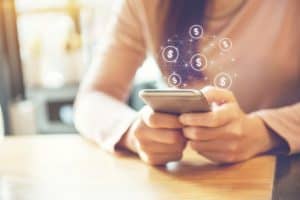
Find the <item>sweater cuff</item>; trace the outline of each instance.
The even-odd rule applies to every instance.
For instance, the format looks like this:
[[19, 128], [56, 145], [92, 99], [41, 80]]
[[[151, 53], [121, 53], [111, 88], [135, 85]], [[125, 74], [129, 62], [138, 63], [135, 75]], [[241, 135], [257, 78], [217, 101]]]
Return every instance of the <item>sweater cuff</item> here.
[[296, 153], [300, 150], [297, 150], [297, 144], [295, 140], [294, 139], [294, 135], [290, 134], [290, 129], [284, 120], [281, 119], [283, 118], [278, 116], [280, 116], [279, 114], [281, 113], [276, 113], [276, 111], [274, 110], [263, 110], [253, 113], [255, 114], [262, 119], [267, 126], [272, 132], [276, 134], [284, 140], [288, 146], [288, 151], [285, 151], [288, 155]]
[[115, 120], [112, 126], [107, 133], [103, 132], [96, 137], [95, 140], [100, 146], [101, 148], [110, 153], [115, 153], [116, 151], [116, 147], [117, 143], [121, 140], [122, 137], [126, 132], [137, 117], [137, 112], [128, 109], [127, 112], [123, 112], [121, 115], [125, 116], [124, 117], [120, 116], [119, 118]]

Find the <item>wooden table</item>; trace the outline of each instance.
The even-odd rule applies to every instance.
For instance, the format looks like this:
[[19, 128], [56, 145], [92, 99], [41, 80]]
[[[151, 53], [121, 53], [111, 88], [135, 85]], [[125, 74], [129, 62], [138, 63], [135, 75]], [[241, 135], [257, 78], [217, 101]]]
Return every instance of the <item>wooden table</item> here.
[[54, 200], [58, 199], [69, 200], [94, 200], [107, 199], [170, 200], [201, 199], [208, 200], [231, 200], [235, 199], [252, 200], [262, 200], [271, 199], [275, 164], [275, 158], [271, 156], [259, 157], [240, 164], [223, 166], [213, 164], [188, 149], [185, 153], [183, 161], [170, 163], [161, 167], [151, 167], [141, 162], [136, 156], [125, 154], [113, 156], [100, 150], [96, 145], [86, 141], [77, 135], [51, 135], [47, 136], [21, 137], [7, 137], [0, 145], [0, 200]]

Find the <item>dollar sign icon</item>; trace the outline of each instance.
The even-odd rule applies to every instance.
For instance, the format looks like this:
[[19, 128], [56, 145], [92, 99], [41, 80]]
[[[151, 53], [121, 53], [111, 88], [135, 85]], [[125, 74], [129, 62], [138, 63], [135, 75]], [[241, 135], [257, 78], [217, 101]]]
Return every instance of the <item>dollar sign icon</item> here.
[[225, 87], [226, 85], [226, 78], [224, 77], [223, 76], [220, 80], [219, 84], [221, 87]]
[[217, 74], [214, 80], [214, 85], [217, 87], [221, 88], [226, 89], [230, 88], [232, 83], [232, 79], [230, 75], [226, 73], [222, 72], [218, 74]]
[[196, 59], [196, 65], [197, 67], [201, 67], [202, 65], [202, 61], [200, 57]]
[[194, 69], [196, 71], [201, 71], [205, 70], [205, 69], [207, 66], [207, 59], [205, 55], [198, 53], [192, 56], [190, 60], [190, 64], [193, 70]]
[[196, 40], [201, 38], [203, 34], [203, 27], [201, 25], [197, 24], [193, 25], [189, 28], [189, 34], [192, 39], [196, 39]]
[[172, 50], [168, 50], [167, 55], [168, 58], [171, 59], [172, 59], [174, 55], [174, 51]]
[[194, 28], [193, 31], [195, 36], [198, 36], [200, 32], [199, 32], [198, 28]]
[[222, 51], [226, 51], [225, 52], [230, 50], [232, 46], [232, 41], [228, 38], [222, 38], [219, 42], [219, 47]]
[[170, 45], [165, 47], [164, 47], [162, 51], [162, 57], [164, 61], [170, 63], [170, 62], [174, 62], [175, 63], [179, 57], [179, 51], [177, 47], [175, 46]]
[[178, 74], [174, 72], [174, 73], [171, 74], [168, 79], [168, 84], [171, 86], [176, 87], [180, 85], [182, 80], [181, 81], [181, 76]]
[[177, 78], [174, 76], [173, 75], [172, 80], [173, 85], [176, 85], [178, 82]]
[[223, 46], [226, 50], [229, 46], [229, 45], [227, 41], [223, 41]]

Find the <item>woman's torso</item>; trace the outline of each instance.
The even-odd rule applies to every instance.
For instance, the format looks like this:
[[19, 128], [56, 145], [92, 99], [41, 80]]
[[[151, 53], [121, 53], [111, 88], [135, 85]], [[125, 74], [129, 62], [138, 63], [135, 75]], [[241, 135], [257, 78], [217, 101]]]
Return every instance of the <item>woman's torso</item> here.
[[[238, 12], [229, 18], [215, 20], [209, 19], [205, 20], [204, 36], [202, 44], [200, 48], [202, 53], [207, 57], [208, 64], [204, 73], [208, 78], [192, 83], [187, 83], [187, 87], [198, 88], [208, 84], [214, 84], [215, 77], [220, 73], [226, 73], [231, 76], [232, 82], [230, 88], [236, 96], [242, 108], [248, 112], [264, 108], [277, 107], [294, 103], [300, 101], [300, 1], [296, 0], [276, 0], [276, 3], [272, 0], [247, 0]], [[155, 21], [157, 15], [161, 12], [165, 12], [166, 6], [157, 6], [162, 3], [158, 0], [156, 1], [140, 1], [143, 12], [139, 12], [143, 21], [142, 25], [143, 31], [147, 46], [152, 52], [155, 58], [159, 60], [160, 53], [156, 35], [161, 32]], [[218, 40], [224, 37], [230, 38], [233, 44], [231, 49], [227, 52], [222, 52], [219, 47]]]

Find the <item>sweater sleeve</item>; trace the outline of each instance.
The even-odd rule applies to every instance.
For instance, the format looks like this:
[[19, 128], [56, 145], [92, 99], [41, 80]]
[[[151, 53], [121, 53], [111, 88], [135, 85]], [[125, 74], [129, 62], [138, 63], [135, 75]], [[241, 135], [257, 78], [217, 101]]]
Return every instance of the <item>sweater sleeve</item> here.
[[290, 151], [290, 154], [299, 153], [300, 151], [300, 103], [296, 103], [296, 104], [275, 109], [269, 109], [263, 110], [256, 112], [257, 115], [262, 118], [265, 123], [276, 133], [280, 136], [288, 143]]
[[[87, 138], [99, 144], [105, 151], [114, 152], [116, 145], [128, 129], [137, 116], [137, 112], [131, 109], [125, 102], [129, 92], [131, 83], [136, 71], [145, 59], [146, 49], [138, 13], [138, 5], [135, 0], [123, 0], [121, 4], [116, 11], [115, 17], [110, 24], [108, 33], [106, 34], [105, 41], [101, 48], [95, 53], [92, 64], [81, 86], [82, 92], [79, 92], [78, 97], [79, 101], [75, 103], [76, 108], [75, 115], [75, 123], [76, 127], [81, 134]], [[92, 92], [86, 92], [85, 88], [91, 85], [90, 80], [97, 82], [102, 79], [102, 83], [108, 84], [113, 90], [117, 90], [120, 97], [117, 98], [100, 90]], [[116, 72], [123, 74], [121, 79], [117, 77], [121, 76], [115, 76]]]

